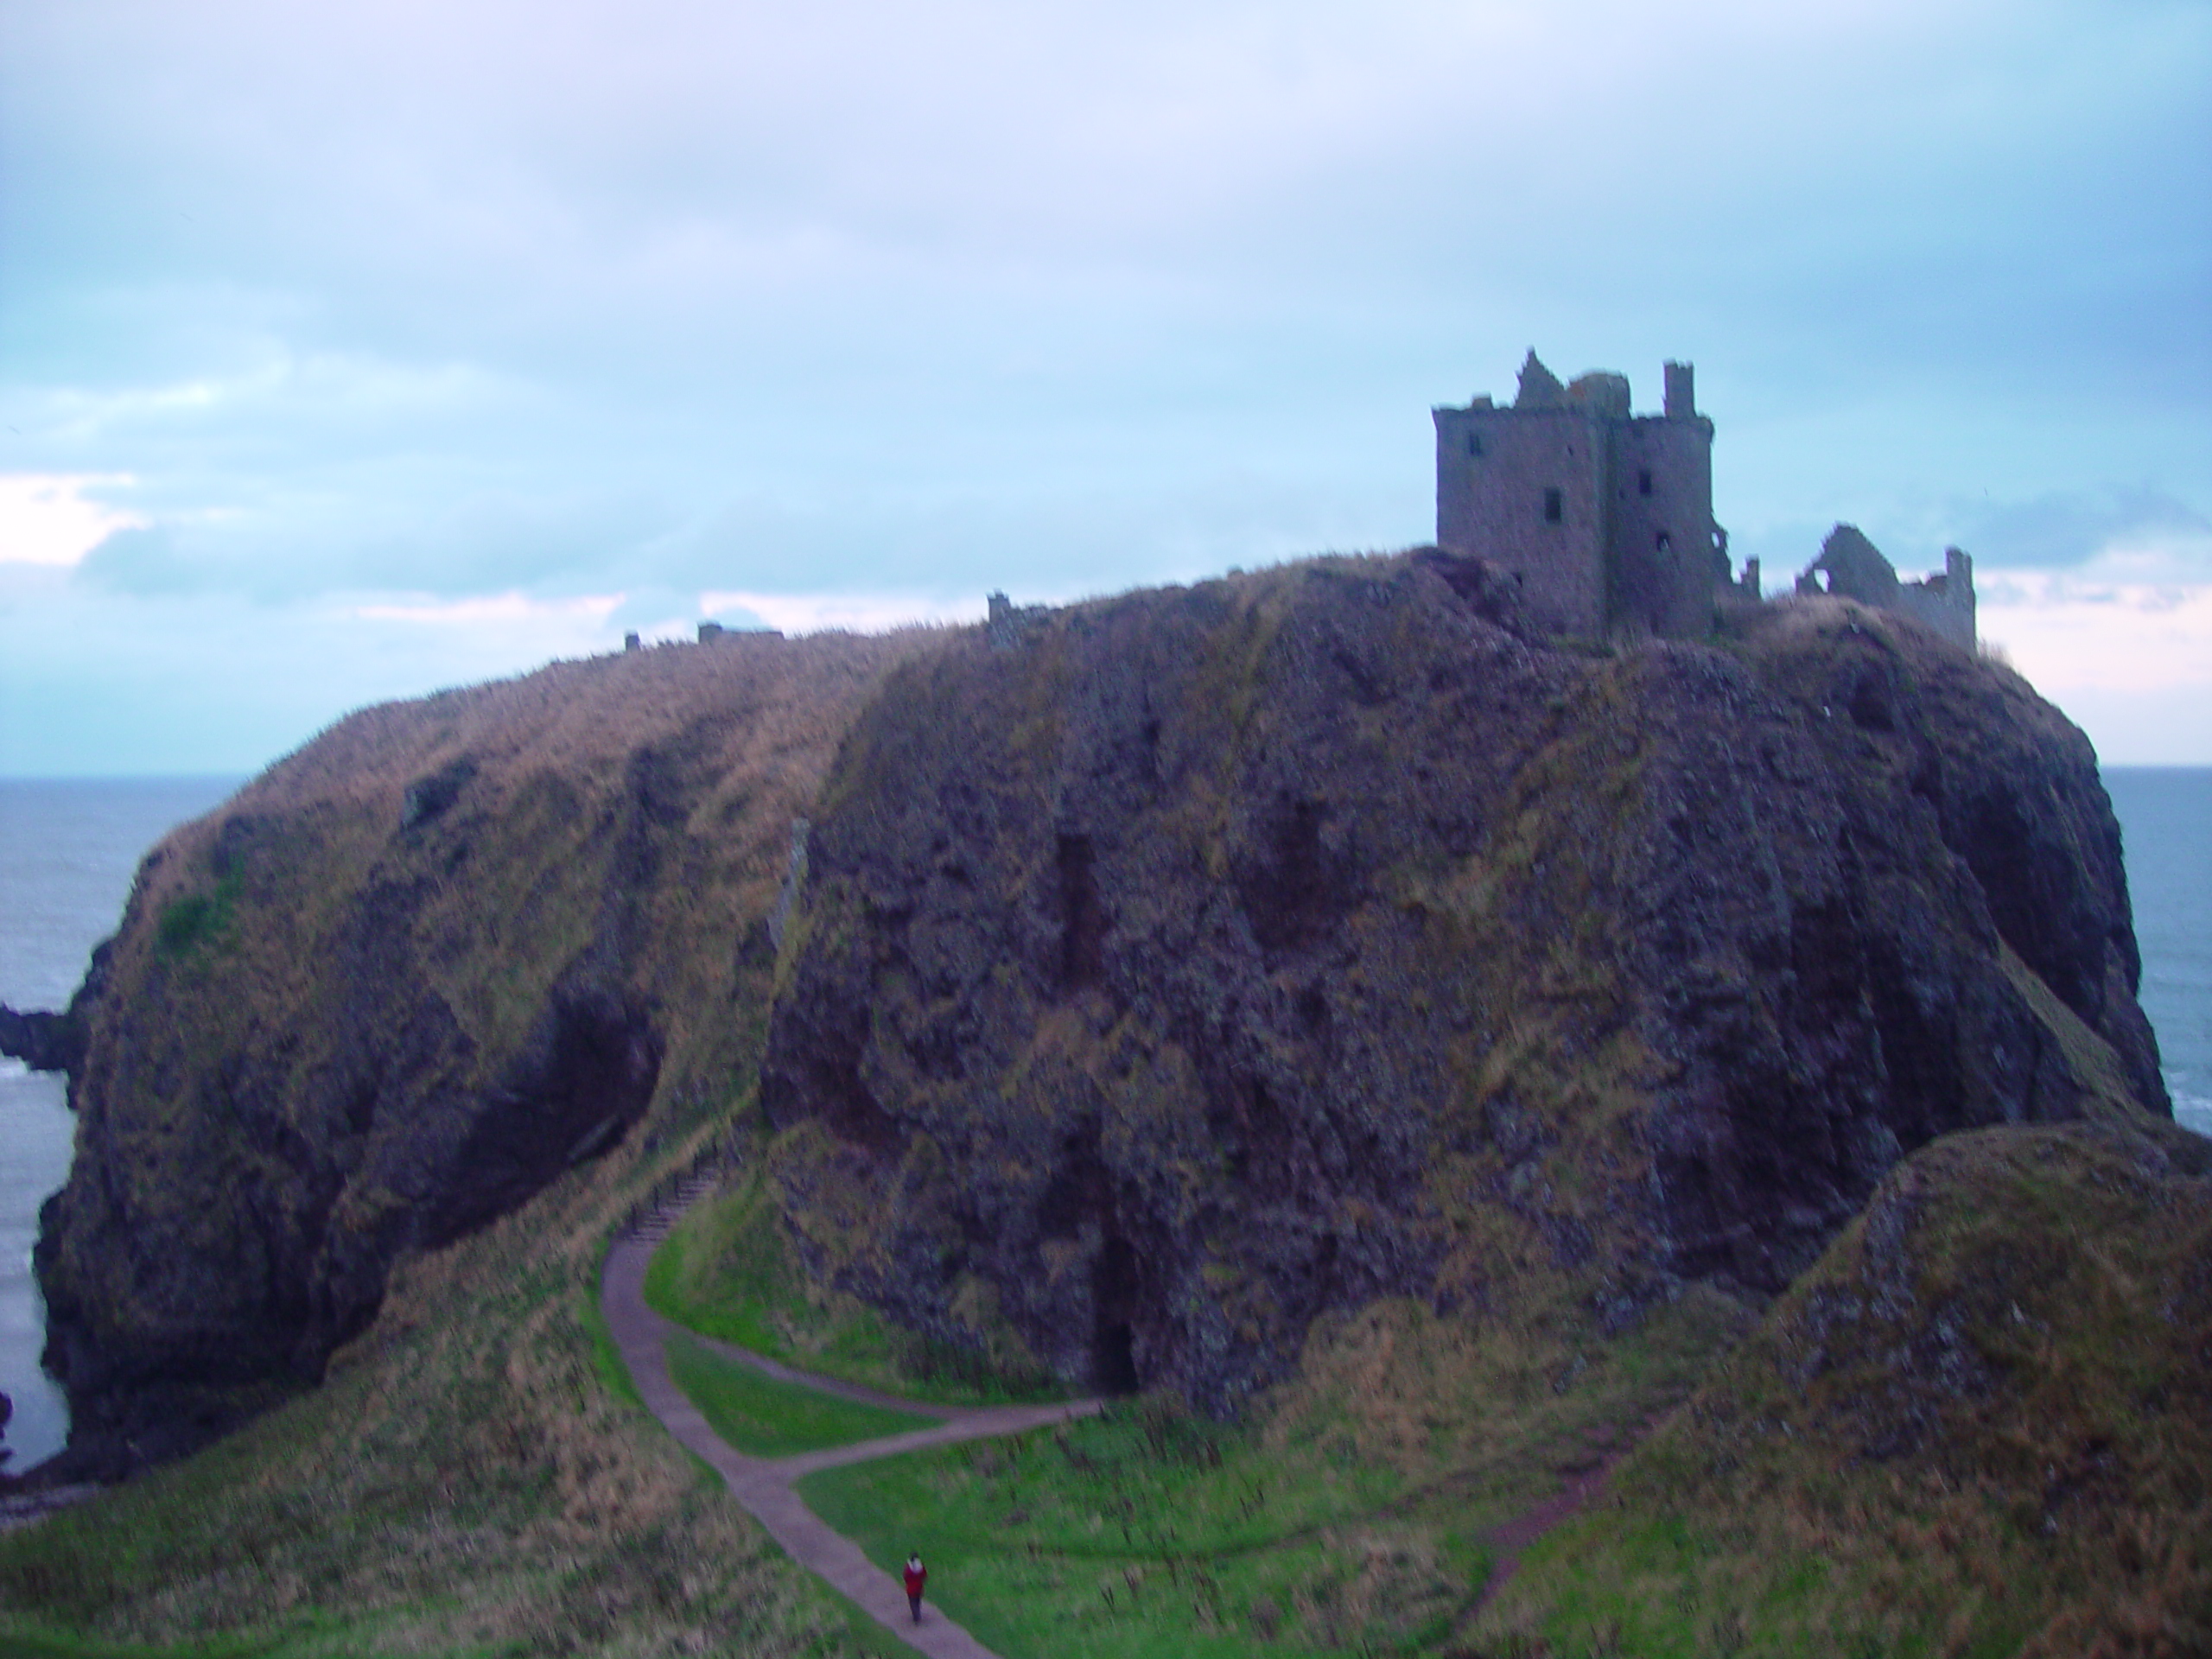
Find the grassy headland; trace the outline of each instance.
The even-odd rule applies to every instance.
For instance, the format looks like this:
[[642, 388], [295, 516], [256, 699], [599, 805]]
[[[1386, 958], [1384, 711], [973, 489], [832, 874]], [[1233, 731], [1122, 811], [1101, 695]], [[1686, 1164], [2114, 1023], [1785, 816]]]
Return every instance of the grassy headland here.
[[[1671, 643], [1561, 653], [1493, 626], [1423, 559], [1338, 560], [1035, 620], [1020, 644], [760, 640], [636, 653], [353, 717], [172, 841], [141, 879], [79, 1087], [82, 1143], [50, 1264], [86, 1360], [238, 1361], [160, 1411], [276, 1407], [199, 1454], [0, 1542], [0, 1641], [238, 1643], [281, 1654], [836, 1654], [880, 1639], [785, 1560], [639, 1408], [593, 1305], [603, 1246], [630, 1207], [713, 1144], [746, 1143], [742, 1179], [688, 1217], [652, 1269], [652, 1305], [702, 1332], [925, 1401], [982, 1402], [1137, 1379], [1154, 1389], [1096, 1423], [822, 1475], [806, 1491], [885, 1563], [920, 1547], [943, 1601], [1011, 1655], [2189, 1651], [2206, 1627], [2207, 1179], [2135, 1106], [2148, 1039], [2130, 995], [2119, 850], [2085, 742], [2019, 683], [1842, 606], [1802, 607], [1715, 652]], [[719, 1375], [677, 1354], [737, 1433], [774, 1446], [870, 1427]], [[1478, 1605], [1517, 1522], [1646, 1434], [1610, 1494]], [[798, 816], [816, 823], [815, 876], [779, 943], [767, 926]], [[637, 1121], [600, 1117], [599, 1074], [649, 1093]], [[102, 1401], [124, 1440], [151, 1385]], [[927, 655], [890, 696], [869, 701], [893, 658]], [[2098, 1128], [1943, 1129], [2088, 1116]]]
[[[730, 1128], [757, 1062], [773, 961], [764, 936], [791, 841], [846, 723], [886, 663], [931, 644], [929, 636], [874, 640], [734, 640], [555, 666], [520, 680], [364, 711], [274, 767], [217, 813], [171, 836], [143, 872], [117, 946], [104, 1033], [78, 1086], [81, 1137], [73, 1187], [100, 1188], [126, 1226], [64, 1239], [86, 1295], [137, 1262], [183, 1260], [206, 1241], [205, 1282], [253, 1320], [255, 1294], [295, 1308], [306, 1292], [279, 1279], [290, 1230], [318, 1225], [332, 1258], [406, 1216], [393, 1181], [426, 1117], [413, 1090], [496, 1087], [574, 954], [598, 933], [661, 1045], [657, 1084], [641, 1122], [505, 1217], [442, 1247], [402, 1252], [373, 1322], [333, 1354], [321, 1386], [261, 1382], [254, 1399], [283, 1402], [202, 1452], [0, 1541], [0, 1644], [235, 1644], [282, 1655], [834, 1654], [876, 1651], [880, 1635], [780, 1554], [720, 1486], [644, 1413], [598, 1319], [596, 1280], [607, 1239], [633, 1205]], [[181, 1305], [148, 1281], [91, 1307], [104, 1337]], [[321, 1224], [310, 1209], [329, 1155], [341, 1190]], [[441, 1018], [387, 1020], [395, 990]], [[153, 1147], [189, 1154], [181, 1166], [141, 1162]]]
[[1726, 1653], [1947, 1656], [2176, 1655], [2212, 1652], [2212, 1145], [2178, 1129], [2136, 1125], [1985, 1130], [1938, 1141], [1908, 1162], [1674, 1421], [1623, 1467], [1611, 1501], [1543, 1542], [1474, 1629], [1477, 1650], [1649, 1656], [1653, 1659]]

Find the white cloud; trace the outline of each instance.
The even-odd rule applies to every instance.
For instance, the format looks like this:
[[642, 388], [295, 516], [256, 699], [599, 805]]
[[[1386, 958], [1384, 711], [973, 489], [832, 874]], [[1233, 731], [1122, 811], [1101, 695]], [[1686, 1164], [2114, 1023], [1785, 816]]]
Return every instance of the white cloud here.
[[912, 623], [967, 623], [982, 620], [985, 607], [976, 600], [948, 601], [910, 595], [858, 594], [773, 594], [733, 591], [701, 594], [700, 610], [704, 618], [728, 617], [741, 612], [781, 632], [795, 635], [831, 630], [875, 633]]
[[537, 599], [518, 592], [457, 600], [420, 599], [359, 603], [348, 608], [348, 613], [365, 620], [406, 623], [438, 627], [475, 627], [586, 621], [596, 626], [603, 623], [622, 602], [621, 594], [552, 600]]
[[1977, 572], [1979, 632], [1984, 640], [2004, 650], [2012, 664], [2045, 694], [2063, 703], [2069, 693], [2090, 690], [2121, 693], [2183, 692], [2212, 700], [2212, 584], [2126, 580], [2129, 560], [2098, 561], [2080, 572], [1999, 569]]
[[[979, 613], [985, 589], [1056, 599], [1338, 547], [1402, 544], [1429, 525], [1427, 405], [1510, 386], [1521, 352], [1630, 372], [1649, 404], [1661, 357], [1691, 356], [1721, 434], [1717, 505], [1777, 583], [1847, 518], [1915, 571], [1958, 541], [1986, 570], [2071, 570], [2105, 549], [2096, 581], [2130, 591], [2212, 581], [2212, 555], [2124, 569], [2124, 533], [2201, 530], [2212, 501], [2208, 262], [2212, 13], [2196, 0], [1821, 0], [1784, 8], [1745, 0], [1389, 0], [1357, 10], [1312, 0], [824, 0], [809, 8], [753, 0], [397, 0], [353, 10], [248, 0], [20, 0], [0, 71], [0, 151], [39, 157], [7, 200], [8, 289], [0, 309], [0, 470], [53, 479], [139, 480], [48, 556], [77, 599], [23, 599], [12, 624], [115, 676], [139, 649], [59, 632], [114, 617], [166, 637], [204, 611], [237, 622], [241, 680], [278, 646], [246, 620], [313, 616], [334, 679], [384, 688], [401, 658], [435, 679], [739, 613], [793, 631]], [[2025, 588], [1986, 613], [2060, 668], [2107, 649], [2061, 626], [2070, 590]], [[85, 698], [18, 678], [25, 696], [70, 722]]]
[[0, 562], [72, 567], [116, 531], [144, 526], [151, 522], [142, 515], [85, 497], [85, 491], [130, 486], [136, 480], [128, 474], [0, 474]]

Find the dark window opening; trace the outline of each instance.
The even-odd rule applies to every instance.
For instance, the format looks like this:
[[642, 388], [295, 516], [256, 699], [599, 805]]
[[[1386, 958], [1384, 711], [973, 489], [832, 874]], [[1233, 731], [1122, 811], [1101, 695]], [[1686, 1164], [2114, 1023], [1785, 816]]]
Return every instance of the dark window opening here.
[[1659, 551], [1663, 552], [1671, 550], [1671, 538], [1668, 532], [1662, 531], [1656, 534], [1656, 547]]
[[1558, 523], [1563, 520], [1563, 509], [1562, 491], [1556, 487], [1547, 487], [1544, 492], [1544, 518], [1546, 522]]
[[1484, 453], [1482, 437], [1479, 433], [1469, 433], [1467, 439], [1467, 454], [1471, 457], [1481, 457]]
[[1639, 494], [1648, 497], [1653, 493], [1653, 478], [1651, 471], [1647, 467], [1639, 470], [1638, 482]]

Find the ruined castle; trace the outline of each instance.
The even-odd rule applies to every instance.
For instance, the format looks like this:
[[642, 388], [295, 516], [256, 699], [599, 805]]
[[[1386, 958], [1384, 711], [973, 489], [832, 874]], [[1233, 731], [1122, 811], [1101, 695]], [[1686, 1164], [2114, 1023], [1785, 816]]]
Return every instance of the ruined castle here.
[[[1629, 380], [1619, 373], [1592, 372], [1564, 385], [1530, 351], [1520, 372], [1516, 396], [1510, 408], [1482, 396], [1465, 407], [1433, 410], [1437, 441], [1437, 543], [1482, 555], [1517, 574], [1529, 612], [1560, 633], [1597, 639], [1620, 632], [1686, 636], [1707, 633], [1722, 600], [1756, 601], [1760, 594], [1758, 561], [1748, 562], [1742, 582], [1733, 580], [1725, 531], [1712, 517], [1712, 422], [1695, 410], [1693, 365], [1669, 361], [1660, 414], [1632, 414]], [[1975, 639], [1971, 560], [1949, 549], [1944, 574], [1902, 584], [1886, 559], [1853, 527], [1840, 524], [1796, 586], [1797, 593], [1831, 593], [1906, 615], [1971, 650]]]
[[1936, 633], [1971, 651], [1976, 644], [1976, 605], [1971, 557], [1956, 547], [1946, 548], [1946, 569], [1919, 581], [1901, 582], [1890, 562], [1856, 526], [1840, 523], [1824, 541], [1820, 556], [1796, 578], [1796, 593], [1844, 597], [1909, 616]]

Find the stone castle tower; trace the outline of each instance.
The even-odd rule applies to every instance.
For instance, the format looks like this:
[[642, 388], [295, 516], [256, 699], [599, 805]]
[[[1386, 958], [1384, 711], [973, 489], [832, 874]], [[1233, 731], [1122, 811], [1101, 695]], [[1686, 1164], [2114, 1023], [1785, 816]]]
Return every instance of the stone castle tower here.
[[1693, 367], [1666, 363], [1663, 412], [1633, 416], [1629, 380], [1618, 373], [1592, 372], [1564, 385], [1530, 352], [1522, 369], [1515, 404], [1501, 408], [1484, 395], [1465, 408], [1437, 407], [1437, 542], [1442, 546], [1484, 556], [1519, 574], [1530, 612], [1562, 633], [1594, 637], [1621, 630], [1674, 635], [1702, 634], [1711, 625], [1716, 591], [1731, 582], [1726, 534], [1713, 523], [1712, 509], [1712, 423], [1694, 409]]

